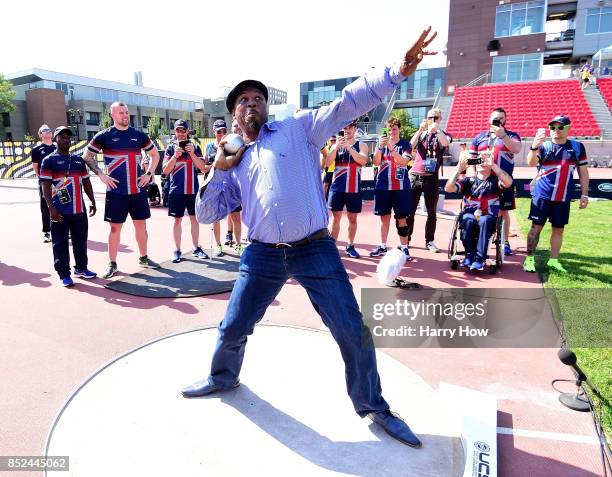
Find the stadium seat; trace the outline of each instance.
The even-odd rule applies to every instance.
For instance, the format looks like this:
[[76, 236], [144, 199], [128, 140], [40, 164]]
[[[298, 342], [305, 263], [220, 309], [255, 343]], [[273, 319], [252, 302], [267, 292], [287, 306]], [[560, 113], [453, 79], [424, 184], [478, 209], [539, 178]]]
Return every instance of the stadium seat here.
[[[571, 136], [600, 136], [601, 133], [577, 80], [537, 81], [516, 83], [488, 84], [483, 86], [461, 87], [456, 89], [446, 129], [454, 138], [471, 138], [488, 127], [489, 114], [495, 107], [502, 107], [506, 110], [508, 118], [507, 125], [509, 129], [518, 133], [523, 137], [532, 137], [539, 127], [545, 127], [551, 118], [560, 114], [567, 114], [572, 120]], [[612, 78], [606, 78], [597, 82], [608, 105], [612, 105]]]

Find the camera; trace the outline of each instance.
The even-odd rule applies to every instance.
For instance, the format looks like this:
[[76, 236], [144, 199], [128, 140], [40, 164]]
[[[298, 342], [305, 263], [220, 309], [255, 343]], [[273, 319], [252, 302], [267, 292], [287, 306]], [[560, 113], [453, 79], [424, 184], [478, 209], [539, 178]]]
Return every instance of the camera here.
[[344, 131], [342, 130], [338, 132], [337, 135], [337, 136], [344, 137]]
[[179, 147], [183, 149], [184, 150], [185, 148], [189, 143], [188, 139], [183, 141], [179, 141], [178, 143]]
[[467, 165], [478, 165], [482, 164], [482, 158], [480, 157], [476, 157], [472, 158], [469, 158], [467, 161]]
[[493, 126], [500, 127], [501, 125], [501, 120], [499, 119], [493, 119], [491, 123]]

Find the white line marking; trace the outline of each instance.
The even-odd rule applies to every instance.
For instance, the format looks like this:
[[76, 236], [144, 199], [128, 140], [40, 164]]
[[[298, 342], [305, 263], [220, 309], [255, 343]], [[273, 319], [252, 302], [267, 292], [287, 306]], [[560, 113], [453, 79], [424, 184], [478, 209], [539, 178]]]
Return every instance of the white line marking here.
[[596, 436], [580, 435], [560, 433], [519, 429], [515, 429], [504, 427], [497, 427], [497, 433], [500, 434], [511, 435], [552, 440], [578, 443], [593, 444], [598, 445], [600, 442]]

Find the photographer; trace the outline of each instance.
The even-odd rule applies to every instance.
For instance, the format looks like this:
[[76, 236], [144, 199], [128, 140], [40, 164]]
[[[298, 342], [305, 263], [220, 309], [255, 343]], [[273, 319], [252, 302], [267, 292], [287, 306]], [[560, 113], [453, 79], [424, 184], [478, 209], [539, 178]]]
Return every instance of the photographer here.
[[165, 152], [163, 163], [163, 172], [169, 175], [170, 184], [168, 200], [168, 215], [174, 217], [173, 234], [176, 248], [171, 262], [176, 263], [182, 261], [181, 242], [182, 229], [181, 224], [184, 213], [186, 209], [190, 219], [193, 248], [192, 253], [198, 258], [205, 259], [209, 258], [199, 244], [199, 225], [195, 213], [195, 199], [199, 186], [197, 174], [199, 170], [204, 173], [206, 169], [200, 147], [189, 140], [189, 130], [187, 122], [183, 120], [176, 120], [174, 124], [175, 140], [169, 144]]
[[549, 121], [551, 140], [545, 141], [546, 133], [545, 129], [538, 129], [527, 157], [529, 167], [538, 165], [538, 173], [531, 188], [532, 198], [529, 219], [533, 223], [527, 239], [527, 255], [522, 268], [527, 272], [535, 272], [535, 252], [541, 231], [547, 220], [551, 223], [552, 228], [550, 242], [550, 258], [547, 263], [548, 268], [564, 273], [565, 269], [558, 260], [563, 239], [564, 227], [569, 221], [571, 193], [574, 189], [573, 178], [574, 171], [577, 167], [580, 181], [581, 194], [579, 208], [584, 209], [588, 204], [589, 178], [586, 152], [583, 144], [575, 140], [568, 139], [571, 124], [570, 117], [560, 115]]
[[440, 129], [441, 115], [441, 109], [435, 108], [429, 111], [426, 119], [421, 123], [420, 127], [410, 141], [412, 148], [416, 150], [414, 165], [410, 171], [410, 181], [412, 193], [412, 201], [411, 212], [408, 217], [408, 244], [411, 239], [414, 226], [414, 218], [421, 195], [423, 193], [427, 212], [427, 218], [425, 232], [425, 244], [427, 249], [433, 252], [439, 252], [438, 248], [434, 242], [437, 218], [436, 213], [439, 191], [438, 184], [439, 170], [442, 163], [443, 151], [452, 141], [452, 136]]
[[[514, 166], [514, 154], [519, 153], [521, 149], [521, 141], [520, 136], [516, 133], [506, 129], [506, 113], [504, 109], [500, 107], [493, 110], [489, 119], [489, 130], [482, 132], [474, 138], [469, 149], [473, 153], [479, 153], [483, 151], [489, 151], [493, 158], [493, 162], [512, 177]], [[504, 235], [506, 239], [504, 246], [504, 255], [510, 255], [513, 253], [508, 240], [510, 228], [510, 217], [509, 210], [513, 210], [516, 208], [514, 187], [506, 188], [502, 191], [501, 202], [500, 206], [504, 220]]]
[[500, 207], [500, 182], [506, 189], [512, 185], [512, 178], [494, 162], [491, 154], [483, 153], [482, 158], [476, 159], [479, 163], [475, 165], [476, 175], [457, 180], [472, 160], [465, 157], [460, 160], [453, 176], [446, 182], [445, 191], [449, 193], [463, 193], [463, 209], [461, 221], [461, 239], [465, 248], [466, 257], [462, 262], [462, 266], [479, 271], [484, 269], [489, 241], [494, 231]]
[[[231, 246], [235, 244], [235, 251], [240, 255], [242, 252], [241, 232], [242, 222], [241, 216], [242, 208], [243, 207], [239, 206], [229, 214], [227, 218], [227, 231], [226, 238], [224, 245]], [[236, 120], [233, 120], [231, 127], [231, 132], [242, 136], [242, 132]]]
[[387, 252], [386, 242], [388, 237], [392, 209], [394, 211], [396, 228], [400, 241], [400, 247], [407, 256], [407, 260], [411, 260], [407, 245], [408, 228], [407, 223], [407, 217], [411, 210], [411, 198], [410, 181], [407, 167], [410, 160], [411, 145], [408, 141], [400, 138], [401, 121], [396, 118], [390, 118], [382, 132], [379, 143], [373, 158], [373, 164], [380, 167], [376, 178], [374, 211], [381, 219], [381, 244], [369, 253], [371, 257], [381, 256]]
[[53, 132], [53, 139], [57, 145], [57, 151], [45, 157], [42, 162], [40, 170], [40, 181], [42, 186], [43, 196], [48, 206], [51, 220], [51, 232], [54, 261], [54, 267], [59, 276], [62, 286], [67, 287], [74, 286], [70, 271], [69, 234], [71, 238], [75, 264], [74, 275], [85, 279], [91, 279], [97, 277], [96, 273], [89, 271], [87, 267], [88, 263], [87, 250], [88, 222], [85, 205], [83, 198], [83, 190], [87, 195], [90, 201], [89, 216], [95, 215], [96, 211], [95, 197], [84, 160], [79, 156], [70, 154], [70, 149], [72, 133], [70, 129], [64, 126], [60, 126]]

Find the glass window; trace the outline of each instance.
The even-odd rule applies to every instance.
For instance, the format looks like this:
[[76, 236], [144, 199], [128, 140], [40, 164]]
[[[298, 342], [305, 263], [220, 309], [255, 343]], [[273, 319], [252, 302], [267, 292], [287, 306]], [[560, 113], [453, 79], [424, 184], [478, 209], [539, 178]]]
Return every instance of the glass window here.
[[497, 57], [493, 58], [492, 77], [492, 82], [504, 82], [517, 81], [538, 80], [540, 77], [542, 54], [536, 53], [537, 54], [517, 55]]
[[540, 33], [544, 31], [544, 12], [545, 8], [543, 0], [519, 3], [507, 5], [501, 5], [496, 7], [495, 37], [522, 35], [536, 33]]
[[603, 8], [587, 9], [586, 34], [592, 34], [612, 32], [612, 7], [601, 7]]

